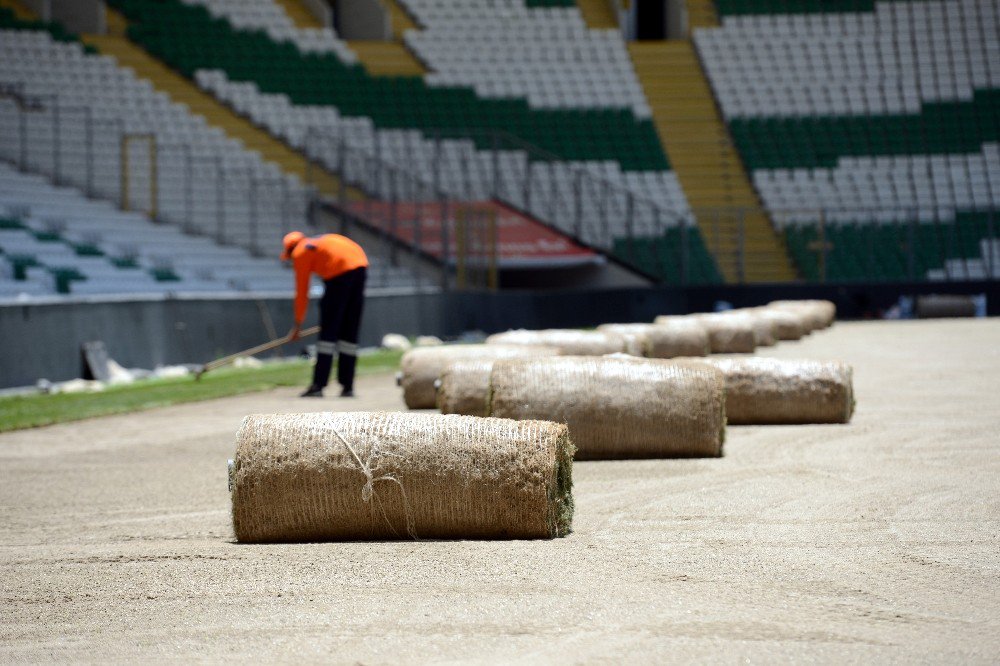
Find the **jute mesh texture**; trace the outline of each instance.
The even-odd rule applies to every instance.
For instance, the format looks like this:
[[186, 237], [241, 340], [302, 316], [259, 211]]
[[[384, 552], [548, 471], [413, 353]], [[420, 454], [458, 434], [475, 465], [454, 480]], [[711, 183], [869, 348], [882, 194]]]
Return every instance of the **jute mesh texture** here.
[[236, 538], [242, 542], [295, 542], [414, 538], [553, 538], [570, 531], [573, 507], [571, 470], [573, 451], [566, 426], [554, 423], [429, 414], [355, 412], [247, 416], [240, 427], [231, 478], [232, 515]]
[[650, 358], [670, 358], [684, 356], [697, 356], [709, 353], [709, 345], [708, 334], [704, 327], [693, 321], [676, 321], [669, 323], [659, 324], [639, 323], [617, 324], [606, 324], [599, 326], [598, 330], [621, 334], [627, 337], [632, 336], [637, 339], [641, 348], [641, 355]]
[[566, 423], [577, 449], [577, 459], [601, 459], [712, 456], [721, 455], [725, 426], [725, 395], [724, 380], [720, 372], [706, 365], [685, 366], [664, 360], [617, 357], [561, 357], [500, 361], [495, 362], [491, 378], [491, 415], [519, 419], [542, 419]]
[[764, 307], [755, 309], [756, 316], [771, 322], [774, 337], [780, 341], [791, 341], [801, 339], [807, 332], [800, 317], [793, 313], [781, 309]]
[[798, 315], [809, 332], [829, 327], [835, 321], [836, 313], [836, 307], [832, 302], [825, 300], [778, 300], [768, 304], [768, 308], [781, 309]]
[[708, 332], [712, 353], [751, 353], [755, 351], [757, 338], [752, 321], [745, 317], [735, 315], [717, 314], [703, 314], [697, 316], [698, 321], [704, 325]]
[[411, 409], [420, 409], [435, 408], [437, 404], [435, 383], [446, 366], [451, 362], [468, 359], [528, 357], [540, 354], [553, 354], [553, 348], [531, 345], [503, 345], [469, 344], [419, 348], [408, 351], [401, 359], [401, 377], [400, 381], [406, 406]]
[[691, 359], [690, 361], [713, 365], [724, 373], [726, 384], [726, 414], [730, 424], [759, 424], [847, 423], [854, 412], [854, 397], [851, 366], [844, 362], [762, 358], [717, 358]]
[[487, 338], [487, 344], [517, 344], [554, 346], [560, 348], [565, 355], [596, 356], [612, 353], [629, 351], [627, 339], [619, 334], [602, 331], [586, 331], [570, 329], [525, 330], [521, 329], [492, 335]]
[[[461, 414], [475, 416], [487, 416], [489, 411], [490, 378], [495, 359], [481, 359], [461, 360], [448, 364], [441, 375], [437, 398], [439, 410], [446, 414]], [[552, 349], [547, 353], [537, 353], [533, 357], [558, 355], [558, 351]]]

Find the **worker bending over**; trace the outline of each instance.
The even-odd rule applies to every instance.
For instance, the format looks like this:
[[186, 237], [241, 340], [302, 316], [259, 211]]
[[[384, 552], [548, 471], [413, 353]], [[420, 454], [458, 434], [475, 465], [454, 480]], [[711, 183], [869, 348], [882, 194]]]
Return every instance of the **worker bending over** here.
[[295, 274], [294, 325], [289, 335], [290, 340], [298, 340], [308, 305], [311, 274], [315, 273], [324, 281], [325, 289], [320, 305], [320, 329], [316, 361], [312, 382], [301, 397], [321, 397], [329, 379], [335, 350], [339, 353], [337, 378], [342, 388], [341, 397], [352, 397], [357, 357], [357, 343], [362, 312], [368, 260], [364, 250], [356, 243], [343, 235], [327, 234], [308, 239], [301, 231], [293, 231], [284, 236], [282, 260], [291, 260]]

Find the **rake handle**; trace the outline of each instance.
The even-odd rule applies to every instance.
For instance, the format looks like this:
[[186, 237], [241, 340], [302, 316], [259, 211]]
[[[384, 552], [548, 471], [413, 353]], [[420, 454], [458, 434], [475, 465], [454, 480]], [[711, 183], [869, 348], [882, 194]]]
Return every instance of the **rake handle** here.
[[[201, 373], [223, 366], [239, 358], [258, 354], [283, 345], [290, 341], [290, 336], [287, 335], [282, 337], [230, 355], [205, 364], [202, 369]], [[313, 326], [300, 332], [300, 338], [310, 336], [319, 332], [320, 326]]]

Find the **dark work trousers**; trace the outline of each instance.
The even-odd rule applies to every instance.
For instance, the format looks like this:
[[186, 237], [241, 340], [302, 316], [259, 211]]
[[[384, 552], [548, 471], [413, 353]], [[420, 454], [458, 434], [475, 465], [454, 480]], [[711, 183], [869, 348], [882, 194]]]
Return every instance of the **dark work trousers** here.
[[325, 282], [325, 291], [320, 303], [320, 331], [317, 346], [317, 360], [314, 369], [313, 386], [323, 387], [327, 385], [332, 366], [334, 351], [339, 352], [337, 380], [345, 390], [352, 390], [356, 366], [359, 330], [362, 314], [367, 268], [361, 267], [344, 273]]

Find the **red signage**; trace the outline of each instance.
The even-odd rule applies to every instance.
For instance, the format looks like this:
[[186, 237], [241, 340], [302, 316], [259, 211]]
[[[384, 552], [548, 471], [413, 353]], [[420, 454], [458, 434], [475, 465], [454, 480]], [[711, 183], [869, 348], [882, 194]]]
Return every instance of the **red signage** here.
[[489, 256], [496, 245], [496, 259], [500, 268], [534, 268], [559, 267], [601, 262], [605, 259], [599, 254], [581, 246], [567, 237], [514, 209], [494, 201], [475, 202], [396, 202], [360, 202], [349, 205], [361, 218], [379, 229], [440, 260], [445, 239], [448, 245], [447, 263], [454, 263], [459, 250], [466, 256]]

